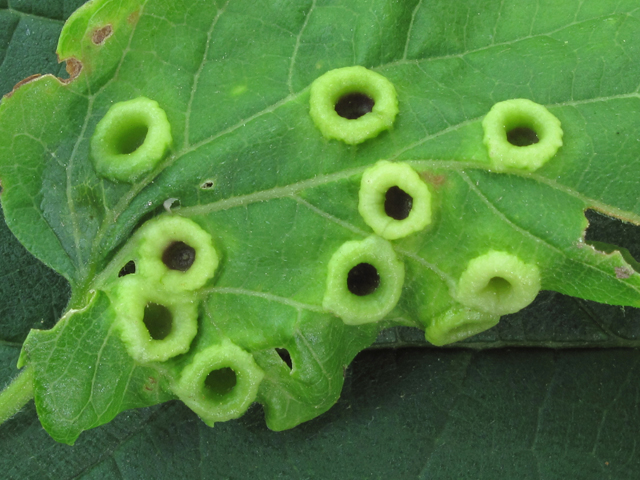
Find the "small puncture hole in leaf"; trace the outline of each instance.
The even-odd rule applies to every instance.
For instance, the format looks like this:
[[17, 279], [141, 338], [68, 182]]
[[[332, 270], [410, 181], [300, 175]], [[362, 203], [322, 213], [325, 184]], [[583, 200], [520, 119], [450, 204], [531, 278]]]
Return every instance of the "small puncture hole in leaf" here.
[[290, 369], [294, 368], [293, 367], [292, 361], [290, 353], [286, 349], [282, 348], [276, 348], [275, 350], [282, 360], [289, 368]]
[[139, 124], [127, 129], [123, 129], [115, 139], [115, 149], [117, 153], [127, 155], [134, 152], [143, 145], [148, 133], [148, 126], [144, 124]]
[[529, 145], [537, 144], [539, 140], [537, 133], [532, 129], [528, 127], [517, 127], [512, 129], [507, 132], [507, 139], [509, 143], [515, 146], [522, 147], [531, 146]]
[[200, 185], [200, 189], [204, 190], [208, 190], [213, 188], [214, 186], [214, 181], [212, 180], [206, 180]]
[[135, 261], [131, 260], [124, 265], [120, 271], [118, 275], [118, 277], [123, 277], [127, 275], [134, 274], [136, 273], [136, 266]]
[[196, 252], [194, 248], [181, 241], [173, 242], [165, 249], [162, 258], [162, 262], [170, 269], [185, 272], [193, 265], [196, 257]]
[[357, 119], [372, 111], [375, 104], [374, 100], [367, 95], [355, 92], [357, 93], [350, 93], [343, 96], [339, 99], [335, 106], [335, 110], [338, 115], [346, 119], [353, 120]]
[[350, 270], [347, 277], [347, 287], [352, 294], [359, 296], [365, 296], [374, 293], [380, 284], [380, 277], [376, 268], [372, 265], [368, 263], [360, 263]]
[[154, 303], [149, 303], [145, 306], [143, 321], [150, 335], [153, 340], [163, 340], [171, 333], [173, 322], [173, 316], [170, 310], [165, 306]]
[[211, 399], [219, 400], [231, 392], [236, 385], [237, 379], [235, 371], [228, 367], [221, 368], [211, 371], [207, 376], [204, 383], [207, 394]]
[[505, 279], [501, 277], [495, 277], [491, 278], [484, 290], [484, 291], [493, 293], [500, 296], [508, 295], [512, 289], [511, 283]]
[[387, 190], [384, 203], [385, 213], [390, 217], [396, 220], [405, 220], [409, 215], [413, 205], [413, 198], [403, 190], [397, 186], [393, 186]]

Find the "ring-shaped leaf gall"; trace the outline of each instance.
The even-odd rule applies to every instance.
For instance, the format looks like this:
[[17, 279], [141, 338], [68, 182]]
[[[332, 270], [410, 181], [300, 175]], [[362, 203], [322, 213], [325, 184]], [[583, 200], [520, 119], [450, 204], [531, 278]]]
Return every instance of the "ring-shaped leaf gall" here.
[[499, 321], [499, 315], [492, 314], [476, 310], [461, 306], [456, 306], [437, 316], [431, 320], [425, 329], [425, 338], [432, 344], [438, 346], [442, 346], [469, 338], [497, 325]]
[[511, 169], [534, 171], [540, 168], [554, 156], [563, 144], [563, 133], [560, 121], [543, 106], [526, 99], [513, 99], [497, 103], [493, 106], [482, 122], [484, 133], [483, 142], [487, 148], [492, 167], [497, 171], [505, 171]]
[[157, 102], [143, 96], [132, 100], [115, 103], [98, 123], [91, 139], [91, 155], [96, 172], [100, 175], [113, 181], [132, 183], [144, 174], [152, 170], [165, 156], [172, 142], [171, 128], [166, 114]]
[[376, 322], [380, 320], [395, 307], [400, 297], [404, 280], [404, 265], [397, 257], [389, 242], [375, 235], [361, 241], [347, 241], [334, 254], [328, 264], [327, 284], [323, 301], [323, 307], [340, 317], [345, 324], [354, 325]]
[[516, 256], [505, 252], [492, 251], [471, 260], [459, 278], [456, 295], [458, 301], [468, 307], [494, 315], [503, 315], [517, 312], [527, 306], [534, 300], [541, 288], [541, 281], [539, 269], [536, 265], [524, 262]]
[[372, 228], [377, 235], [389, 240], [401, 238], [424, 229], [431, 221], [431, 195], [427, 186], [416, 172], [408, 164], [380, 161], [365, 171], [362, 178], [359, 193], [359, 202], [358, 209], [365, 222]]
[[264, 372], [256, 363], [253, 356], [228, 340], [224, 340], [221, 344], [210, 346], [196, 354], [191, 361], [182, 371], [180, 378], [173, 387], [174, 391], [184, 403], [203, 419], [207, 425], [212, 426], [216, 422], [220, 422], [240, 417], [257, 397], [258, 388], [264, 376]]
[[191, 296], [184, 293], [177, 295], [169, 295], [165, 292], [155, 289], [154, 285], [134, 275], [130, 275], [120, 279], [112, 295], [112, 300], [116, 313], [116, 325], [120, 332], [120, 336], [130, 356], [140, 363], [163, 362], [173, 357], [187, 352], [198, 328], [197, 321], [198, 315], [197, 304]]
[[176, 215], [161, 215], [145, 223], [140, 229], [137, 234], [140, 243], [138, 249], [139, 259], [137, 263], [140, 275], [158, 282], [161, 288], [174, 292], [195, 290], [203, 286], [214, 274], [219, 262], [210, 234], [192, 220]]
[[358, 144], [374, 137], [391, 127], [398, 112], [398, 104], [396, 91], [392, 83], [382, 75], [360, 66], [352, 66], [328, 71], [312, 83], [310, 94], [310, 114], [315, 124], [325, 138], [340, 140], [348, 144]]

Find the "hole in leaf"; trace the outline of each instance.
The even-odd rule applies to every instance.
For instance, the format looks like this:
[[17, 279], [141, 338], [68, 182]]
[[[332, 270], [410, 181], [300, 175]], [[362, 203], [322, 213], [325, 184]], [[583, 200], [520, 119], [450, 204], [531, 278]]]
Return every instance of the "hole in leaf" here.
[[153, 340], [163, 340], [171, 333], [173, 321], [173, 316], [171, 312], [167, 307], [151, 302], [146, 305], [144, 312], [143, 322]]
[[492, 293], [498, 296], [504, 296], [509, 294], [512, 288], [511, 283], [505, 279], [501, 277], [496, 276], [496, 277], [491, 278], [487, 285], [483, 290], [483, 292]]
[[120, 271], [117, 277], [121, 277], [132, 274], [135, 274], [136, 270], [136, 266], [135, 261], [131, 260], [124, 265]]
[[366, 95], [361, 93], [352, 93], [342, 96], [335, 105], [335, 110], [338, 114], [340, 116], [346, 119], [352, 120], [357, 119], [372, 111], [375, 103], [373, 99]]
[[171, 243], [165, 250], [162, 257], [162, 262], [170, 269], [185, 272], [193, 265], [196, 257], [196, 252], [194, 248], [181, 241], [177, 241]]
[[292, 360], [290, 354], [287, 349], [281, 348], [275, 348], [276, 352], [287, 366], [291, 369], [293, 368]]
[[515, 146], [522, 147], [529, 146], [538, 143], [539, 139], [536, 132], [532, 129], [528, 127], [517, 127], [512, 129], [507, 132], [507, 138], [508, 142]]
[[386, 191], [384, 207], [386, 214], [396, 220], [403, 220], [407, 218], [411, 211], [413, 203], [413, 198], [403, 190], [396, 186], [393, 186]]
[[610, 253], [618, 249], [626, 261], [632, 265], [636, 269], [640, 268], [637, 263], [640, 258], [640, 225], [636, 225], [628, 223], [616, 218], [610, 217], [590, 209], [586, 209], [585, 215], [589, 223], [585, 233], [585, 241], [593, 246], [598, 250]]
[[148, 132], [148, 126], [143, 124], [134, 125], [119, 132], [115, 139], [115, 153], [124, 155], [134, 153], [144, 142]]
[[235, 371], [227, 366], [210, 372], [207, 376], [204, 383], [206, 393], [211, 399], [219, 400], [231, 392], [237, 383], [237, 379]]
[[373, 293], [380, 286], [380, 277], [375, 267], [368, 263], [360, 263], [350, 270], [347, 277], [347, 286], [350, 292], [358, 296], [365, 296]]
[[214, 186], [214, 181], [212, 180], [205, 180], [200, 186], [201, 189], [205, 190], [212, 189]]

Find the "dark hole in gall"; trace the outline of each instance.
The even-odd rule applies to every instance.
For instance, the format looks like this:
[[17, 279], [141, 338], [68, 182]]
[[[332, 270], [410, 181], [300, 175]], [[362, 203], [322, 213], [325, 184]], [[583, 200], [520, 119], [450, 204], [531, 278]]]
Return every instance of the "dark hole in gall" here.
[[149, 303], [145, 306], [143, 321], [150, 335], [153, 340], [163, 340], [171, 333], [173, 320], [173, 316], [170, 310], [165, 306], [154, 303]]
[[287, 349], [281, 348], [275, 348], [276, 352], [287, 366], [291, 369], [293, 368], [292, 360], [290, 354]]
[[375, 103], [373, 99], [366, 95], [361, 93], [351, 93], [341, 97], [335, 105], [335, 111], [342, 117], [350, 120], [357, 119], [372, 111]]
[[413, 198], [403, 190], [396, 186], [393, 186], [386, 191], [384, 207], [386, 214], [396, 220], [403, 220], [407, 218], [411, 211], [413, 203]]
[[496, 276], [490, 279], [490, 280], [485, 288], [488, 291], [500, 296], [508, 294], [511, 291], [512, 287], [511, 283], [507, 280], [501, 277]]
[[135, 274], [136, 270], [136, 266], [135, 261], [131, 260], [124, 265], [120, 271], [117, 277], [121, 277], [132, 274]]
[[507, 138], [508, 142], [515, 146], [522, 147], [529, 146], [538, 143], [539, 139], [536, 132], [532, 129], [528, 127], [517, 127], [512, 129], [507, 132]]
[[358, 296], [365, 296], [373, 293], [380, 286], [380, 277], [376, 269], [373, 265], [366, 263], [360, 263], [350, 270], [347, 277], [347, 285], [350, 292]]
[[170, 269], [185, 272], [193, 265], [196, 257], [196, 250], [182, 241], [177, 241], [171, 243], [165, 250], [162, 257], [163, 263]]
[[118, 154], [130, 154], [136, 151], [145, 141], [148, 131], [148, 127], [145, 125], [137, 125], [123, 131], [122, 131], [116, 140], [116, 150]]
[[237, 383], [237, 379], [235, 371], [227, 366], [210, 372], [207, 376], [204, 383], [205, 385], [205, 390], [212, 399], [219, 399], [231, 392]]

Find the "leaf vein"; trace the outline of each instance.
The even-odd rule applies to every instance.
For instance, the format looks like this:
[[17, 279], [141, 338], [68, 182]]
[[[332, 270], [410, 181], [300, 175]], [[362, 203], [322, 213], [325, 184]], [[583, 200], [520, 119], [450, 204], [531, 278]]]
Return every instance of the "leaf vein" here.
[[419, 59], [401, 59], [377, 66], [374, 70], [381, 70], [407, 64], [417, 64], [427, 62], [437, 61], [455, 58], [464, 58], [465, 56], [503, 46], [509, 46], [527, 40], [538, 38], [549, 37], [566, 29], [596, 20], [610, 18], [611, 15], [606, 14], [571, 23], [550, 31], [531, 35], [527, 35], [502, 42], [494, 43], [481, 47], [456, 53]]
[[415, 22], [415, 18], [418, 12], [421, 7], [423, 0], [419, 0], [419, 1], [412, 12], [410, 23], [408, 28], [406, 40], [403, 53], [402, 60], [407, 60], [407, 58], [413, 26]]
[[298, 52], [301, 42], [301, 38], [306, 28], [312, 13], [316, 7], [317, 0], [312, 0], [311, 6], [305, 17], [303, 24], [297, 36], [289, 67], [287, 82], [288, 87], [290, 94], [294, 94], [292, 82], [293, 76], [293, 72]]
[[116, 324], [113, 322], [104, 338], [96, 356], [96, 359], [93, 366], [93, 375], [91, 380], [89, 397], [84, 406], [77, 415], [77, 416], [70, 420], [71, 423], [75, 423], [90, 405], [93, 409], [96, 417], [99, 419], [100, 417], [93, 404], [93, 397], [95, 389], [95, 385], [96, 379], [101, 362], [100, 362], [102, 354], [112, 335]]
[[185, 117], [184, 142], [184, 148], [187, 149], [190, 144], [190, 124], [192, 108], [193, 103], [198, 86], [201, 74], [207, 61], [208, 54], [214, 30], [220, 18], [225, 11], [230, 1], [231, 0], [227, 0], [224, 6], [218, 10], [207, 33], [207, 38], [202, 58], [198, 68], [195, 74], [189, 98]]
[[301, 205], [312, 211], [318, 215], [358, 235], [365, 237], [371, 234], [361, 229], [350, 223], [340, 219], [334, 216], [310, 203], [305, 200], [297, 195], [292, 195], [292, 198]]
[[260, 298], [267, 301], [279, 303], [293, 308], [299, 310], [305, 310], [322, 313], [326, 313], [322, 307], [301, 302], [296, 301], [289, 298], [263, 292], [254, 291], [242, 288], [222, 287], [213, 287], [202, 291], [202, 295], [218, 294], [241, 295]]
[[362, 172], [368, 167], [364, 166], [350, 169], [337, 173], [322, 175], [285, 186], [273, 188], [249, 194], [235, 196], [220, 200], [211, 203], [182, 208], [178, 211], [184, 216], [200, 215], [241, 206], [246, 206], [253, 203], [260, 202], [292, 196], [305, 189], [325, 185], [329, 183], [345, 179]]

